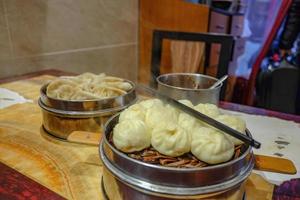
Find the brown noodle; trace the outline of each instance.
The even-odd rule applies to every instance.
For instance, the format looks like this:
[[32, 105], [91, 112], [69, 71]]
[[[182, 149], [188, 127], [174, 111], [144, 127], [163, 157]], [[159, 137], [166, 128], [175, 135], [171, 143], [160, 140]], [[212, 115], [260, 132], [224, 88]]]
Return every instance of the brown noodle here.
[[[200, 160], [195, 157], [192, 153], [188, 153], [181, 156], [175, 157], [167, 156], [160, 153], [152, 147], [150, 147], [141, 151], [132, 153], [126, 153], [128, 156], [134, 159], [142, 161], [147, 163], [159, 165], [168, 167], [185, 168], [199, 168], [208, 166], [212, 166], [211, 165]], [[238, 158], [242, 153], [242, 149], [243, 145], [237, 145], [239, 146], [235, 146], [235, 152], [231, 160]], [[109, 140], [109, 141], [113, 146], [112, 135], [111, 133]]]

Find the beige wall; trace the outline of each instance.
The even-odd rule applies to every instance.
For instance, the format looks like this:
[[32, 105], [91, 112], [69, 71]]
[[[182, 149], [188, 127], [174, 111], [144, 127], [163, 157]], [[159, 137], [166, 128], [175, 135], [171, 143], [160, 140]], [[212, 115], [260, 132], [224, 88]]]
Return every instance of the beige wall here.
[[104, 72], [108, 74], [136, 80], [137, 76], [137, 32], [138, 10], [138, 0], [0, 0], [0, 78], [15, 75], [22, 74], [39, 70], [53, 68], [79, 73], [89, 71], [97, 73]]

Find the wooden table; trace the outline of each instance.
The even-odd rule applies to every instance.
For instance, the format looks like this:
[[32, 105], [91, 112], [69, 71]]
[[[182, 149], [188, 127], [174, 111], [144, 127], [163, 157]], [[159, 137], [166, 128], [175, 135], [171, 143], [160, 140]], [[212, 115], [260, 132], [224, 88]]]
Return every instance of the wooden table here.
[[[27, 103], [13, 106], [0, 110], [0, 198], [11, 199], [20, 199], [28, 197], [32, 194], [32, 199], [42, 199], [46, 196], [50, 199], [102, 199], [100, 188], [100, 182], [102, 171], [102, 167], [98, 155], [98, 148], [94, 146], [77, 145], [55, 140], [44, 135], [41, 126], [41, 115], [40, 110], [36, 103], [39, 93], [39, 88], [45, 81], [53, 79], [53, 76], [68, 75], [72, 74], [56, 70], [46, 70], [15, 77], [8, 78], [0, 80], [0, 86], [17, 92], [26, 98], [32, 99], [34, 103]], [[252, 174], [248, 180], [246, 186], [248, 192], [247, 199], [272, 199], [274, 185], [268, 183], [257, 175]], [[221, 102], [220, 107], [227, 109], [254, 114], [272, 116], [293, 121], [300, 122], [300, 117], [292, 115], [225, 102]], [[7, 187], [10, 185], [20, 189], [7, 192]]]

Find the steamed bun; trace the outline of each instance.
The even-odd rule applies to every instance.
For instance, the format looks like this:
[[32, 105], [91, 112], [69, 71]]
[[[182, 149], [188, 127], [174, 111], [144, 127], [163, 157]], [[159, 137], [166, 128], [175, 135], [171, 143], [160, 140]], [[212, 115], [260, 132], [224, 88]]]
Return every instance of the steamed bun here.
[[234, 153], [234, 144], [222, 133], [212, 128], [204, 127], [200, 127], [202, 128], [197, 129], [196, 128], [192, 134], [191, 145], [191, 150], [192, 154], [198, 158], [198, 159], [210, 164], [216, 164], [220, 163], [225, 162], [231, 159]]
[[179, 126], [180, 126], [186, 130], [187, 130], [189, 134], [190, 133], [192, 132], [194, 128], [196, 128], [198, 124], [199, 124], [197, 119], [185, 113], [181, 112], [178, 117], [178, 122]]
[[[214, 128], [209, 126], [197, 119], [168, 104], [164, 104], [160, 99], [151, 99], [142, 101], [129, 107], [120, 114], [119, 122], [115, 127], [113, 131], [113, 141], [117, 148], [124, 152], [130, 152], [139, 151], [149, 147], [150, 145], [160, 153], [168, 156], [177, 157], [189, 152], [199, 159], [209, 164], [216, 164], [225, 162], [231, 159], [234, 153], [234, 144], [241, 144], [242, 142]], [[220, 115], [219, 109], [214, 104], [199, 104], [195, 106], [188, 100], [180, 100], [180, 102], [229, 126], [241, 132], [245, 132], [245, 122], [237, 117], [226, 115]]]
[[145, 118], [145, 122], [148, 127], [152, 129], [156, 128], [157, 127], [166, 126], [169, 124], [176, 124], [178, 120], [178, 114], [177, 110], [170, 107], [164, 106], [154, 106], [152, 107], [146, 111]]
[[[201, 126], [201, 125], [198, 120], [194, 117], [184, 112], [179, 110], [178, 124], [186, 130], [190, 133], [190, 135], [194, 128], [199, 128], [197, 127]], [[179, 100], [179, 102], [189, 107], [194, 109], [194, 106], [191, 101], [184, 99], [183, 100]]]
[[186, 99], [181, 99], [183, 100], [178, 100], [179, 102], [189, 107], [193, 108], [194, 106], [191, 101]]
[[152, 133], [151, 144], [156, 150], [162, 154], [174, 157], [182, 155], [190, 151], [190, 136], [187, 131], [183, 128], [174, 124], [173, 125], [162, 127], [155, 128]]
[[164, 106], [163, 102], [161, 100], [157, 99], [150, 99], [142, 101], [139, 103], [139, 104], [145, 108], [146, 110], [150, 109], [154, 107], [160, 107]]
[[220, 116], [220, 112], [217, 106], [213, 104], [207, 104], [209, 103], [203, 104], [201, 104], [201, 103], [196, 106], [194, 106], [194, 109], [212, 118], [214, 118], [218, 116], [219, 114]]
[[121, 113], [119, 118], [119, 122], [121, 122], [125, 120], [140, 120], [144, 121], [145, 119], [145, 111], [143, 107], [139, 104], [134, 104], [126, 109], [122, 112]]
[[[246, 125], [245, 121], [238, 117], [230, 115], [221, 115], [217, 117], [216, 120], [240, 132], [245, 134], [246, 126]], [[226, 134], [225, 134], [234, 144], [235, 145], [239, 145], [243, 143], [244, 142], [230, 135]]]
[[151, 134], [149, 130], [143, 121], [136, 119], [138, 120], [125, 120], [119, 123], [114, 127], [113, 132], [113, 142], [118, 149], [124, 152], [133, 152], [142, 150], [150, 146], [151, 142]]

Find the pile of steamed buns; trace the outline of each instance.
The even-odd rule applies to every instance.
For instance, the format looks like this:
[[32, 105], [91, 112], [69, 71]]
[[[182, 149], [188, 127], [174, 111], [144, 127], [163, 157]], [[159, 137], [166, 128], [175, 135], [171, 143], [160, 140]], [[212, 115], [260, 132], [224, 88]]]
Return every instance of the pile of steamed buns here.
[[[113, 130], [113, 142], [116, 147], [123, 152], [127, 153], [140, 151], [151, 146], [162, 154], [173, 157], [181, 156], [186, 153], [190, 152], [200, 160], [210, 164], [216, 164], [225, 162], [231, 159], [234, 153], [234, 146], [243, 142], [212, 127], [205, 123], [157, 99], [150, 99], [142, 101], [129, 107], [120, 114], [118, 123]], [[243, 120], [235, 116], [221, 114], [218, 108], [212, 104], [199, 104], [195, 106], [188, 100], [180, 100], [180, 102], [226, 125], [243, 133], [245, 133], [246, 126]]]

